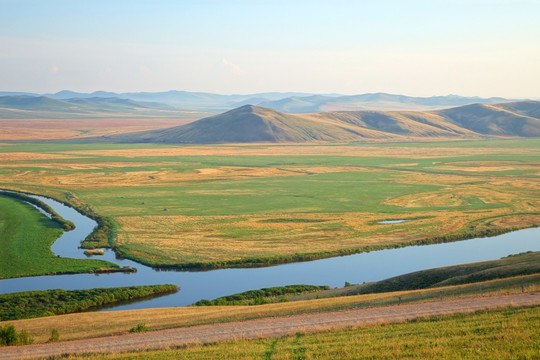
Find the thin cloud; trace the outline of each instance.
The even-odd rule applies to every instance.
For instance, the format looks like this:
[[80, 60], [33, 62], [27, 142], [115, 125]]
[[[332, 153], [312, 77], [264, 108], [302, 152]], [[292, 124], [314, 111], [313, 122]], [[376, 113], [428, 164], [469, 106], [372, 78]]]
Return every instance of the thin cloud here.
[[60, 70], [58, 66], [57, 65], [53, 65], [50, 69], [50, 72], [54, 74], [58, 73]]
[[229, 61], [225, 58], [222, 58], [222, 64], [226, 66], [232, 73], [236, 75], [240, 75], [244, 73], [240, 66]]

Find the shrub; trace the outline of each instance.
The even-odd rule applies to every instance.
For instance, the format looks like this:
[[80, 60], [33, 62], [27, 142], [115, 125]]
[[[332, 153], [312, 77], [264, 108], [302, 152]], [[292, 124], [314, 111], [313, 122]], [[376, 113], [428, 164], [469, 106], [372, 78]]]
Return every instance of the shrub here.
[[129, 330], [130, 333], [145, 332], [149, 331], [148, 330], [147, 325], [146, 327], [145, 323], [138, 323], [137, 325]]
[[0, 346], [25, 345], [31, 344], [35, 341], [29, 334], [26, 330], [21, 330], [18, 334], [15, 328], [12, 324], [7, 324], [3, 329], [0, 325]]
[[1, 345], [5, 346], [16, 345], [18, 340], [18, 336], [17, 334], [14, 326], [10, 324], [6, 324], [2, 329], [0, 326], [0, 341]]
[[51, 336], [48, 341], [49, 342], [55, 342], [59, 341], [60, 336], [58, 330], [54, 328], [51, 331]]

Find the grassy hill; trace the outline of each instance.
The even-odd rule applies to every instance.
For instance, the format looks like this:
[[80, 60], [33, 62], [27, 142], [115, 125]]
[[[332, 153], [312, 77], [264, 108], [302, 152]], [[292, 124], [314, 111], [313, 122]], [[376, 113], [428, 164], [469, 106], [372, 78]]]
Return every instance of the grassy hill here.
[[443, 110], [436, 112], [449, 122], [470, 130], [480, 134], [490, 135], [531, 137], [540, 136], [540, 102], [529, 101], [495, 105], [474, 104], [461, 107]]
[[143, 115], [150, 116], [160, 116], [178, 117], [182, 111], [169, 105], [156, 102], [151, 102], [137, 101], [115, 97], [98, 97], [84, 98], [56, 99], [45, 96], [14, 95], [10, 96], [0, 96], [0, 118], [51, 118], [56, 119], [69, 118], [108, 117], [137, 116]]
[[414, 97], [382, 93], [369, 93], [369, 94], [338, 96], [324, 96], [320, 95], [308, 96], [295, 96], [272, 101], [268, 101], [257, 103], [260, 106], [266, 106], [283, 112], [292, 113], [306, 113], [326, 111], [345, 111], [378, 110], [432, 110], [456, 106], [461, 106], [476, 103], [484, 103], [488, 104], [501, 103], [509, 100], [502, 98], [489, 98], [465, 97], [454, 95], [426, 97]]
[[109, 138], [122, 142], [189, 143], [236, 143], [259, 142], [289, 142], [330, 141], [351, 141], [359, 139], [360, 135], [344, 125], [313, 121], [296, 115], [286, 114], [267, 108], [246, 105], [239, 108], [214, 116], [202, 119], [190, 124], [160, 130], [114, 136]]
[[529, 137], [540, 136], [540, 115], [540, 102], [529, 101], [497, 105], [474, 104], [461, 107], [429, 112], [409, 111], [360, 111], [348, 112], [344, 111], [309, 114], [285, 114], [269, 108], [247, 105], [184, 125], [165, 129], [120, 135], [99, 139], [100, 141], [115, 142], [191, 143], [235, 143], [268, 142], [274, 143], [335, 142], [344, 142], [386, 139], [396, 141], [449, 138], [476, 138], [488, 136], [508, 136]]

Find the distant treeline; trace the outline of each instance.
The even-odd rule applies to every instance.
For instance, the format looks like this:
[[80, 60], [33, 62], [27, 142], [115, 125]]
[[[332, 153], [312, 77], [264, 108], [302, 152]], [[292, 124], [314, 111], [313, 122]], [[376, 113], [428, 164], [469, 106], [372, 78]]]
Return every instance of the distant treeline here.
[[323, 286], [305, 285], [301, 285], [293, 285], [278, 287], [265, 288], [258, 290], [252, 290], [219, 298], [212, 300], [203, 299], [195, 303], [195, 305], [200, 306], [229, 305], [259, 305], [271, 302], [268, 298], [311, 292], [315, 291], [328, 290], [330, 286]]
[[106, 288], [99, 288], [84, 290], [67, 290], [59, 289], [39, 291], [32, 291], [4, 294], [0, 294], [0, 321], [13, 320], [64, 314], [84, 311], [94, 307], [161, 294], [172, 293], [178, 290], [178, 285], [165, 284], [167, 285], [134, 286], [128, 287]]
[[19, 192], [4, 191], [0, 191], [0, 195], [13, 198], [27, 202], [34, 205], [38, 207], [47, 213], [51, 215], [51, 219], [61, 225], [65, 231], [69, 231], [75, 229], [74, 223], [70, 221], [63, 218], [57, 213], [51, 207], [40, 200]]

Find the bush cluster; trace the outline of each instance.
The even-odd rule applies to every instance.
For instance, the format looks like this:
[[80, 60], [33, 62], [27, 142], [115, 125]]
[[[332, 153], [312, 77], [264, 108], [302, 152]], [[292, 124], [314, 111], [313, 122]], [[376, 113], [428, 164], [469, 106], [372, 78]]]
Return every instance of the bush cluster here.
[[34, 340], [28, 333], [26, 330], [22, 330], [17, 334], [15, 327], [10, 324], [6, 324], [4, 327], [0, 326], [0, 346], [24, 345], [33, 344]]
[[288, 286], [265, 288], [258, 290], [252, 290], [219, 298], [212, 300], [203, 299], [195, 303], [196, 306], [234, 305], [259, 305], [271, 302], [268, 298], [317, 291], [328, 290], [330, 286], [299, 285], [290, 285]]
[[38, 291], [31, 291], [7, 294], [0, 294], [0, 321], [12, 320], [56, 315], [84, 311], [94, 307], [148, 296], [173, 292], [178, 291], [178, 285], [166, 285], [134, 286], [129, 287], [107, 288], [99, 288], [84, 290], [71, 290], [69, 291], [61, 289]]

